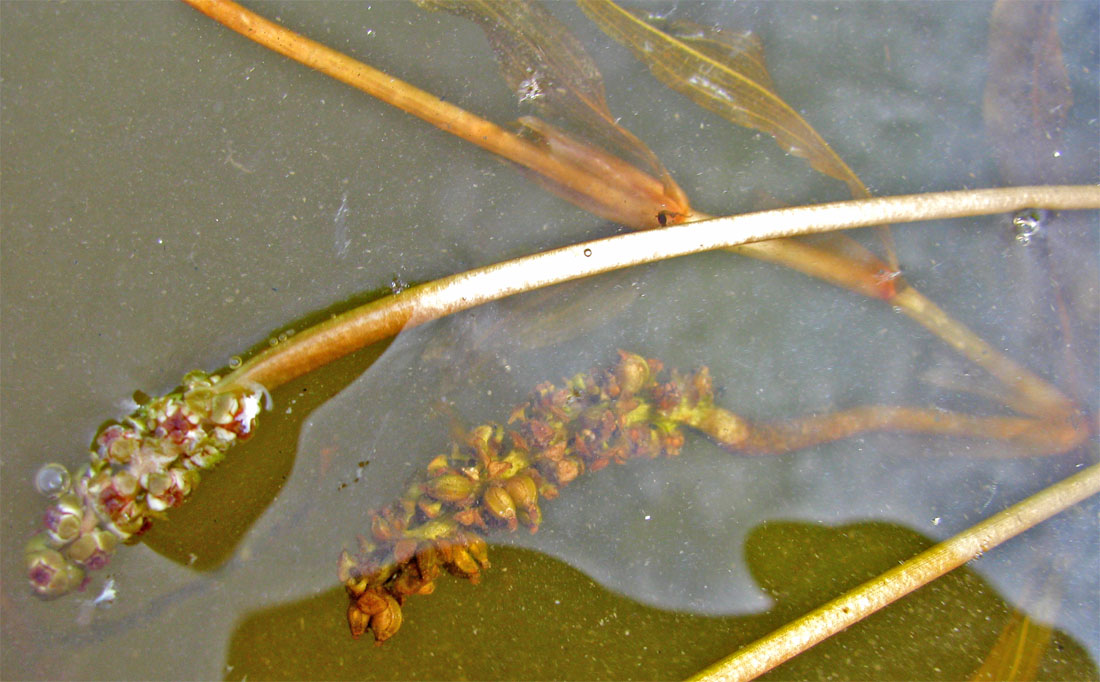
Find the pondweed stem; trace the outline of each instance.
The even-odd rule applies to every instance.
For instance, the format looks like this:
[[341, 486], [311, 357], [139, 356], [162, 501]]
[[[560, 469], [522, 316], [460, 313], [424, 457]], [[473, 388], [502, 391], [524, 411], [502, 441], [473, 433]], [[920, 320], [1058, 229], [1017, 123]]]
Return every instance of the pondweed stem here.
[[696, 682], [730, 682], [752, 680], [915, 590], [1064, 510], [1100, 492], [1100, 465], [1093, 465], [1083, 471], [1059, 482], [920, 554], [901, 565], [854, 589], [705, 669], [690, 679]]
[[[225, 378], [218, 389], [235, 390], [259, 384], [271, 389], [369, 344], [437, 318], [523, 292], [636, 265], [712, 250], [760, 242], [763, 247], [775, 243], [768, 240], [890, 223], [894, 224], [1010, 212], [1036, 206], [1054, 210], [1100, 209], [1100, 186], [1038, 186], [942, 192], [844, 201], [752, 213], [621, 235], [565, 247], [475, 269], [423, 284], [345, 312], [255, 356]], [[1068, 403], [1054, 387], [1005, 358], [1009, 366], [998, 371], [1033, 385], [1041, 403], [1064, 405]], [[992, 364], [987, 353], [978, 352], [977, 357]]]

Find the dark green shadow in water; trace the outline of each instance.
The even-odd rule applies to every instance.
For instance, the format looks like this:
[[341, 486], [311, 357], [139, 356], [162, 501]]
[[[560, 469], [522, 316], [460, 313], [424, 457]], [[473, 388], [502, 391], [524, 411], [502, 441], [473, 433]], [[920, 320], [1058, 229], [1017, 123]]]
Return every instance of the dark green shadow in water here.
[[[899, 526], [875, 522], [833, 527], [803, 523], [771, 522], [754, 529], [746, 541], [746, 557], [755, 580], [776, 602], [769, 612], [744, 616], [710, 617], [653, 608], [608, 591], [568, 565], [535, 552], [508, 547], [491, 548], [492, 567], [477, 587], [445, 576], [432, 596], [412, 598], [405, 604], [403, 629], [382, 647], [369, 640], [352, 641], [343, 617], [348, 601], [342, 588], [244, 616], [232, 636], [226, 668], [226, 680], [291, 679], [541, 679], [630, 680], [683, 679], [740, 647], [932, 545], [932, 541]], [[772, 672], [772, 679], [970, 680], [1016, 613], [981, 577], [963, 567]], [[1044, 642], [1035, 679], [1098, 679], [1097, 668], [1083, 648], [1063, 632], [1055, 631]]]

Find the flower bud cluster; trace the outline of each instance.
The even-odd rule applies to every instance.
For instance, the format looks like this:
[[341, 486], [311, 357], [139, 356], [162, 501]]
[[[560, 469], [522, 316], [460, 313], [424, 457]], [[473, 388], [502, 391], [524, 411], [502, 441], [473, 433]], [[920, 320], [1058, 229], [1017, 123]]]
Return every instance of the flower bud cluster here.
[[506, 424], [482, 424], [457, 437], [450, 453], [437, 456], [410, 483], [401, 499], [370, 513], [370, 533], [360, 536], [358, 552], [354, 556], [345, 550], [340, 557], [338, 574], [349, 595], [348, 622], [354, 638], [370, 630], [377, 644], [393, 636], [402, 623], [401, 606], [410, 595], [432, 593], [435, 580], [446, 572], [478, 583], [481, 571], [489, 566], [484, 534], [497, 530], [515, 531], [522, 525], [534, 534], [543, 520], [539, 501], [557, 498], [560, 489], [587, 471], [598, 471], [613, 462], [678, 454], [683, 443], [681, 424], [693, 424], [699, 414], [712, 406], [712, 389], [706, 368], [692, 376], [663, 375], [661, 362], [622, 351], [615, 368], [576, 375], [559, 388], [549, 383], [540, 384], [528, 401], [513, 410]]
[[143, 404], [121, 422], [104, 427], [93, 441], [89, 462], [71, 479], [60, 465], [48, 465], [61, 483], [48, 491], [54, 500], [44, 516], [45, 529], [28, 544], [24, 556], [30, 585], [42, 597], [56, 597], [84, 585], [86, 571], [104, 567], [117, 545], [142, 533], [163, 511], [181, 504], [199, 482], [199, 470], [213, 468], [233, 444], [251, 436], [261, 405], [262, 389], [226, 393], [214, 390], [219, 377], [196, 371], [185, 376], [181, 389]]

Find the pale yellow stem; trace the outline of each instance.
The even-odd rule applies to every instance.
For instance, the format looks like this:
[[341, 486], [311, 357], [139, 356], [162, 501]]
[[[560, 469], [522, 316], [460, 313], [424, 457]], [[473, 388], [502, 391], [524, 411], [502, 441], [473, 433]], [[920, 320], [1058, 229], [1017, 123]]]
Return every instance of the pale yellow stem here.
[[948, 192], [855, 200], [759, 212], [622, 235], [552, 250], [472, 270], [414, 287], [354, 309], [303, 332], [251, 359], [225, 379], [220, 387], [231, 389], [258, 383], [270, 389], [366, 345], [391, 336], [403, 329], [507, 296], [639, 264], [768, 239], [878, 225], [1007, 212], [1033, 206], [1063, 210], [1100, 208], [1100, 186], [1042, 186]]
[[928, 583], [1045, 520], [1100, 491], [1100, 465], [1094, 465], [1083, 471], [1055, 484], [913, 558], [901, 565], [854, 589], [738, 651], [729, 657], [705, 669], [690, 679], [696, 682], [729, 682], [751, 680], [768, 671]]

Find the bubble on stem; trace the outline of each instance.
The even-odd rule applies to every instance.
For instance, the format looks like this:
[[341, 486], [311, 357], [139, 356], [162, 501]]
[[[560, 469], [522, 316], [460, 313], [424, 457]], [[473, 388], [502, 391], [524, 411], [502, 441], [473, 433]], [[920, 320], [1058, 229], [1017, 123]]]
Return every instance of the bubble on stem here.
[[71, 486], [71, 477], [67, 469], [59, 463], [48, 463], [40, 468], [36, 473], [34, 481], [36, 489], [44, 496], [55, 498], [67, 492]]
[[1013, 216], [1012, 221], [1015, 232], [1015, 238], [1018, 243], [1025, 246], [1031, 243], [1032, 239], [1036, 237], [1045, 224], [1049, 214], [1046, 210], [1032, 208], [1019, 211]]

